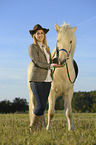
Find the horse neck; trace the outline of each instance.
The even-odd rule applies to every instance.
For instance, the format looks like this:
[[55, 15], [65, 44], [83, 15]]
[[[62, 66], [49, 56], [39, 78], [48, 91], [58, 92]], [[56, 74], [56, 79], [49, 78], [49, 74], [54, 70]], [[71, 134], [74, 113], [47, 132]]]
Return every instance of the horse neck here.
[[74, 53], [75, 49], [72, 49], [72, 51], [70, 55], [71, 55], [71, 59], [73, 59], [74, 55]]
[[51, 58], [54, 58], [56, 55], [56, 49], [55, 47], [51, 54]]
[[75, 50], [76, 44], [76, 37], [74, 33], [73, 43], [71, 53], [72, 60], [73, 59]]
[[[73, 64], [73, 57], [72, 59], [71, 55], [67, 61], [68, 70], [70, 75], [70, 76], [72, 83], [75, 77], [75, 72]], [[66, 67], [66, 69], [67, 69], [67, 68]]]

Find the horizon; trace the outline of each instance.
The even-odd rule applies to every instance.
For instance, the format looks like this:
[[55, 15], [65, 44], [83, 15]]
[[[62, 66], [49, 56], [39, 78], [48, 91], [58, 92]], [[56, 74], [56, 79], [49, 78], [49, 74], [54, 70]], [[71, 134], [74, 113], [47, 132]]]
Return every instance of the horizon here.
[[[14, 99], [12, 100], [8, 100], [10, 99], [6, 100], [8, 99], [0, 100], [0, 102], [5, 101], [11, 101], [9, 102], [15, 101], [13, 100], [17, 98], [23, 99], [26, 99], [26, 101], [28, 102], [26, 103], [29, 103], [29, 99], [28, 101], [26, 98], [22, 98], [20, 96], [13, 98]], [[87, 93], [96, 92], [96, 90], [92, 90], [94, 91], [81, 91], [73, 92], [73, 94], [74, 95], [74, 93], [80, 93], [78, 92], [83, 93]], [[57, 98], [60, 97], [59, 95]], [[73, 99], [73, 98], [72, 97], [72, 99]], [[73, 97], [74, 97], [74, 96], [73, 96]]]

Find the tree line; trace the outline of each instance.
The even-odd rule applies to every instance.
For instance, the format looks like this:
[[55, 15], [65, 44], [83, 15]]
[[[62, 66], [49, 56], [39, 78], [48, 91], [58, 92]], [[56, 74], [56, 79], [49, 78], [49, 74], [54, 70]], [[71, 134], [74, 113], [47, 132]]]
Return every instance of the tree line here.
[[[84, 92], [79, 92], [81, 91], [77, 92], [74, 92], [72, 102], [72, 111], [75, 112], [92, 112], [92, 113], [96, 112], [96, 91]], [[63, 110], [64, 108], [64, 102], [62, 96], [61, 96], [57, 98], [55, 105], [55, 109], [58, 110]]]
[[[92, 113], [96, 112], [96, 91], [86, 92], [82, 92], [78, 91], [80, 92], [74, 92], [72, 102], [72, 108], [73, 112], [92, 112]], [[8, 101], [10, 100], [5, 100], [0, 102], [0, 113], [11, 113], [20, 112], [24, 112], [28, 111], [29, 107], [28, 103], [26, 99], [20, 99], [20, 96], [19, 98], [15, 98], [13, 101], [13, 102]], [[63, 110], [64, 108], [64, 101], [62, 97], [62, 96], [58, 97], [57, 97], [55, 105], [55, 110]], [[47, 105], [47, 110], [48, 108], [48, 103]]]
[[10, 100], [5, 100], [0, 102], [0, 113], [11, 113], [22, 112], [26, 112], [24, 111], [28, 110], [29, 106], [28, 108], [28, 103], [26, 99], [20, 99], [20, 97], [16, 98], [12, 101], [14, 102], [8, 101]]

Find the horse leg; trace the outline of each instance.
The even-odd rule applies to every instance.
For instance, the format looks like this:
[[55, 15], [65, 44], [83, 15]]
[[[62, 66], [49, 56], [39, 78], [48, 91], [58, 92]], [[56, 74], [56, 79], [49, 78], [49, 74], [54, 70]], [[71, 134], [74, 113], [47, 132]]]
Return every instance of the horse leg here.
[[[51, 121], [55, 113], [55, 108], [54, 110], [55, 104], [55, 94], [54, 90], [51, 89], [48, 100], [49, 104], [48, 115], [48, 124], [46, 128], [48, 131], [52, 126], [51, 125]], [[50, 126], [51, 126], [51, 127], [50, 128]]]
[[64, 96], [64, 102], [65, 110], [65, 114], [67, 119], [68, 127], [68, 131], [72, 130], [70, 129], [74, 130], [73, 124], [72, 111], [71, 103], [73, 95], [73, 88], [70, 92], [69, 90], [68, 96], [66, 96], [66, 99]]
[[29, 113], [30, 125], [32, 121], [32, 118], [34, 110], [34, 96], [32, 92], [31, 92], [29, 96]]

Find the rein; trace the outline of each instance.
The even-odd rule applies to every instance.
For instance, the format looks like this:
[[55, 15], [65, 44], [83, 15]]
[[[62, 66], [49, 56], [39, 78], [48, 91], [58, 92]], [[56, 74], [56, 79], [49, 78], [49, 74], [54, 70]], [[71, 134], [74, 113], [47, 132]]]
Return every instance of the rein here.
[[[69, 56], [71, 52], [72, 48], [72, 43], [71, 46], [69, 53], [68, 53], [66, 49], [58, 49], [57, 43], [56, 46], [57, 58], [59, 57], [59, 51], [65, 51], [67, 54], [67, 60], [69, 59]], [[71, 83], [74, 83], [76, 79], [76, 75], [73, 82], [72, 80], [71, 82], [70, 74], [69, 73], [67, 61], [66, 61], [66, 64], [65, 62], [67, 71], [68, 78]]]
[[66, 66], [68, 77], [70, 82], [73, 83], [75, 82], [76, 78], [76, 74], [73, 82], [72, 80], [71, 82], [71, 80], [68, 68], [68, 64], [66, 62]]

